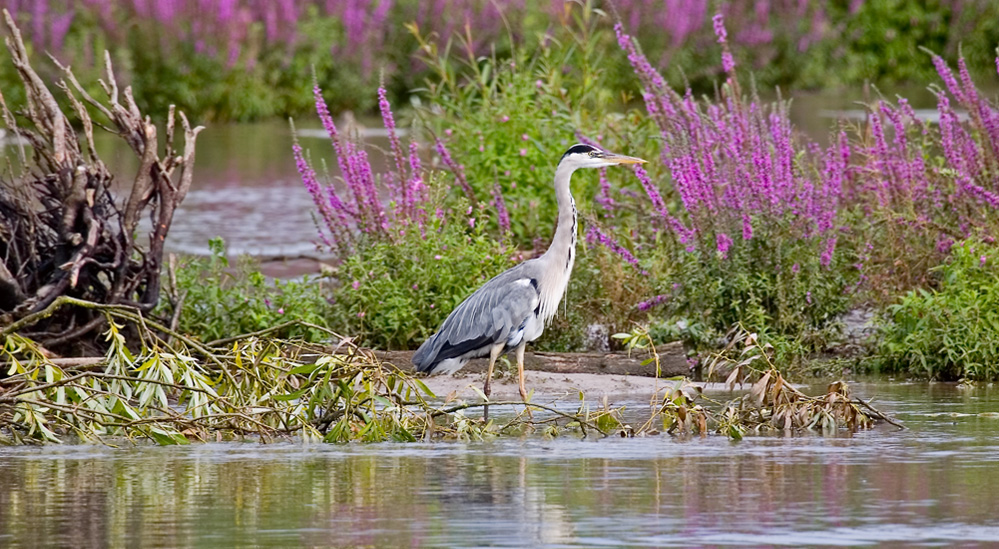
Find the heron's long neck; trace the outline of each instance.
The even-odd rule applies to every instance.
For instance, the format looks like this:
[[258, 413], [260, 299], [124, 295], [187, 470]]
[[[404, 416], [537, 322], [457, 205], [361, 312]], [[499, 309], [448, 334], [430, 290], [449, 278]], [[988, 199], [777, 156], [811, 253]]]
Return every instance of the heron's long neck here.
[[558, 208], [558, 218], [556, 230], [550, 247], [541, 258], [546, 264], [546, 273], [541, 296], [541, 316], [547, 321], [555, 315], [559, 303], [566, 290], [574, 262], [577, 237], [577, 213], [574, 200], [570, 192], [570, 180], [573, 170], [559, 164], [554, 179]]

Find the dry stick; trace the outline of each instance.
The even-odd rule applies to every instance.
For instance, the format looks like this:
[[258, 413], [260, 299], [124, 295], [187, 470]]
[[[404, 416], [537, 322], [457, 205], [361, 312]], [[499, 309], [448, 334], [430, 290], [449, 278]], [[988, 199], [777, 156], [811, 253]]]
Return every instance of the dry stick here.
[[450, 414], [457, 411], [474, 408], [480, 408], [486, 406], [511, 406], [522, 405], [532, 407], [550, 412], [565, 418], [577, 421], [582, 425], [584, 424], [605, 436], [609, 436], [607, 433], [595, 425], [578, 416], [566, 413], [549, 406], [533, 403], [526, 403], [522, 401], [489, 401], [491, 402], [471, 403], [466, 403], [454, 406], [449, 408], [433, 410], [430, 414], [431, 417], [437, 417]]
[[212, 341], [205, 344], [208, 347], [220, 347], [240, 340], [255, 337], [259, 337], [271, 333], [282, 330], [288, 327], [303, 324], [298, 320], [291, 320], [264, 329], [253, 332], [225, 338]]
[[857, 397], [855, 401], [859, 403], [870, 411], [875, 417], [901, 429], [906, 429], [906, 427], [901, 423], [891, 418], [875, 408], [867, 402]]

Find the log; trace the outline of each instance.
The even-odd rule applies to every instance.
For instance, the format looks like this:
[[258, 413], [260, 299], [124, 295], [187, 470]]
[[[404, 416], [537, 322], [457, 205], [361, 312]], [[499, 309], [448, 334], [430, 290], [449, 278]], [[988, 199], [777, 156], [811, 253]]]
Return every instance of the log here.
[[[529, 352], [525, 353], [525, 370], [530, 370], [557, 373], [585, 373], [631, 375], [653, 377], [657, 375], [655, 362], [642, 363], [651, 356], [647, 351], [633, 351], [632, 353], [622, 352], [605, 353], [599, 352], [567, 353]], [[688, 376], [692, 374], [686, 358], [686, 353], [681, 343], [676, 342], [656, 347], [660, 362], [659, 377]], [[414, 370], [411, 360], [413, 351], [373, 351], [377, 358], [410, 373]], [[487, 358], [471, 360], [461, 371], [465, 373], [485, 373], [488, 365]], [[515, 362], [511, 365], [515, 370]]]

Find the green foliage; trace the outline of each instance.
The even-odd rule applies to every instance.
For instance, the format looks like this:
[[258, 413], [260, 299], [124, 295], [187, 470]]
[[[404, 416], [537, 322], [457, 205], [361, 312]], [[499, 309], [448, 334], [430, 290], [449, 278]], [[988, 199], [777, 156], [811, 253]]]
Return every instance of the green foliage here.
[[[619, 409], [590, 410], [582, 393], [575, 413], [536, 403], [527, 404], [540, 416], [536, 419], [525, 411], [500, 426], [465, 415], [464, 410], [483, 407], [483, 403], [451, 402], [432, 404], [436, 396], [423, 382], [378, 360], [342, 338], [331, 355], [328, 346], [242, 336], [223, 346], [208, 348], [181, 336], [168, 343], [148, 328], [165, 329], [141, 318], [134, 309], [70, 300], [63, 305], [99, 307], [107, 314], [109, 351], [96, 366], [58, 366], [32, 340], [8, 333], [0, 350], [5, 375], [0, 382], [0, 445], [79, 441], [116, 445], [146, 439], [158, 445], [179, 445], [212, 440], [270, 440], [288, 438], [335, 443], [449, 439], [468, 440], [507, 434], [518, 436], [541, 429], [546, 437], [570, 433], [630, 436], [658, 435], [660, 426], [670, 434], [708, 433], [709, 423], [715, 432], [737, 439], [749, 430], [867, 428], [872, 422], [849, 397], [843, 384], [833, 384], [828, 395], [809, 398], [790, 387], [772, 368], [755, 384], [752, 394], [731, 403], [720, 414], [699, 404], [715, 404], [682, 379], [652, 396], [656, 403], [648, 420], [637, 429], [623, 423]], [[140, 344], [133, 351], [126, 344], [123, 330], [136, 331]], [[492, 401], [490, 407], [525, 406], [521, 401]], [[885, 418], [869, 407], [872, 417]]]
[[580, 246], [563, 305], [542, 337], [533, 344], [536, 350], [554, 352], [573, 352], [585, 349], [587, 342], [587, 331], [592, 324], [602, 324], [608, 334], [629, 330], [635, 323], [644, 319], [647, 315], [636, 308], [636, 304], [650, 294], [654, 280], [640, 273], [630, 265], [622, 263], [617, 255], [603, 246], [589, 246]]
[[[299, 31], [303, 35], [291, 56], [283, 49], [265, 49], [257, 59], [246, 56], [256, 54], [260, 46], [247, 48], [241, 57], [231, 64], [224, 56], [212, 56], [197, 52], [194, 44], [183, 43], [167, 46], [168, 40], [151, 41], [160, 47], [150, 47], [150, 38], [144, 33], [134, 32], [129, 34], [130, 46], [127, 50], [135, 67], [132, 84], [137, 101], [154, 112], [165, 112], [171, 103], [188, 113], [197, 113], [199, 118], [220, 121], [246, 121], [289, 116], [314, 109], [310, 83], [314, 78], [322, 86], [332, 91], [328, 100], [334, 111], [349, 109], [370, 109], [374, 104], [369, 91], [375, 80], [372, 76], [365, 78], [337, 63], [330, 51], [334, 38], [341, 30], [337, 20], [313, 15], [304, 19]], [[252, 27], [256, 42], [262, 42], [264, 30], [261, 23]], [[309, 10], [315, 12], [316, 6], [309, 6]]]
[[[839, 28], [839, 40], [823, 40], [803, 53], [798, 51], [797, 44], [785, 44], [782, 50], [787, 53], [780, 58], [782, 67], [771, 70], [785, 72], [779, 80], [791, 85], [811, 87], [826, 87], [852, 85], [868, 82], [891, 86], [907, 83], [921, 83], [934, 80], [935, 73], [927, 55], [919, 50], [921, 46], [936, 52], [945, 52], [964, 38], [954, 31], [954, 8], [944, 2], [912, 2], [904, 0], [876, 0], [861, 3], [856, 12], [852, 12], [852, 2], [829, 2], [831, 22]], [[978, 11], [969, 7], [968, 12]]]
[[477, 215], [464, 216], [466, 210], [452, 211], [442, 216], [431, 216], [424, 229], [425, 235], [415, 227], [405, 230], [396, 241], [373, 241], [361, 247], [339, 266], [335, 276], [340, 282], [332, 293], [334, 323], [338, 329], [359, 337], [366, 344], [385, 349], [414, 348], [435, 331], [454, 308], [486, 281], [514, 264], [510, 259], [513, 253], [506, 243], [498, 242], [486, 229], [488, 216], [485, 205], [480, 205]]
[[947, 380], [963, 378], [975, 380], [994, 380], [999, 378], [999, 246], [970, 240], [952, 247], [950, 260], [933, 270], [938, 276], [937, 288], [910, 291], [895, 304], [888, 307], [878, 354], [873, 361], [874, 367], [884, 371], [903, 372], [913, 376]]
[[[507, 202], [515, 243], [530, 246], [538, 235], [548, 234], [555, 223], [557, 208], [550, 180], [561, 154], [582, 136], [600, 140], [603, 147], [626, 154], [639, 155], [647, 140], [649, 124], [635, 114], [617, 114], [625, 98], [612, 87], [605, 68], [624, 62], [608, 28], [609, 16], [588, 8], [574, 11], [573, 18], [551, 28], [524, 45], [513, 48], [508, 57], [477, 57], [472, 50], [473, 37], [459, 35], [456, 51], [440, 50], [428, 39], [420, 37], [421, 57], [433, 72], [426, 85], [427, 106], [418, 112], [420, 123], [445, 140], [457, 161], [463, 165], [469, 182], [479, 200], [489, 200], [495, 184], [500, 186]], [[574, 176], [574, 193], [582, 211], [588, 210], [596, 190], [597, 174], [581, 172]], [[627, 178], [626, 170], [607, 172], [615, 182]]]
[[850, 298], [845, 290], [856, 275], [848, 266], [847, 250], [840, 250], [829, 267], [823, 267], [820, 263], [824, 242], [820, 239], [801, 239], [778, 231], [784, 225], [776, 225], [770, 234], [760, 232], [747, 242], [738, 237], [725, 257], [705, 244], [692, 251], [680, 250], [672, 262], [672, 271], [660, 271], [661, 280], [677, 282], [667, 291], [672, 296], [667, 305], [669, 316], [685, 319], [689, 336], [716, 338], [738, 323], [753, 331], [799, 337], [805, 337], [821, 328], [835, 316], [845, 311]]
[[[191, 348], [180, 342], [167, 343], [144, 329], [142, 320], [125, 310], [108, 309], [108, 353], [100, 368], [74, 369], [53, 364], [32, 341], [16, 336], [6, 338], [0, 354], [8, 368], [0, 384], [4, 397], [0, 402], [0, 443], [61, 442], [71, 440], [111, 443], [107, 438], [134, 440], [146, 438], [161, 446], [251, 436], [267, 439], [283, 436], [300, 436], [305, 440], [335, 442], [414, 441], [432, 426], [431, 408], [424, 400], [435, 396], [423, 383], [379, 362], [345, 342], [340, 342], [341, 354], [317, 355], [315, 349], [300, 357], [301, 342], [262, 341], [248, 337], [219, 349]], [[125, 343], [123, 319], [139, 331], [142, 346], [133, 352]], [[447, 436], [449, 422], [432, 429], [439, 436]]]
[[[178, 325], [180, 331], [206, 342], [266, 329], [294, 320], [314, 324], [316, 328], [294, 324], [272, 334], [276, 337], [294, 337], [316, 342], [329, 339], [323, 328], [331, 328], [332, 307], [324, 295], [324, 285], [321, 279], [306, 277], [300, 280], [268, 280], [250, 257], [240, 257], [235, 266], [230, 265], [225, 245], [220, 237], [210, 240], [211, 255], [207, 257], [186, 257], [180, 261], [176, 275], [177, 283], [176, 294], [184, 297]], [[158, 313], [165, 316], [172, 314], [168, 296], [163, 297]]]

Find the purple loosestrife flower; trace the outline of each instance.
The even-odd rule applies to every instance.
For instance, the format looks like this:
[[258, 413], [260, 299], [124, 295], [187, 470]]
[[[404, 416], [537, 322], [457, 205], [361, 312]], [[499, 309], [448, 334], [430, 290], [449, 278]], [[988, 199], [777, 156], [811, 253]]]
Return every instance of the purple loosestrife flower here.
[[348, 178], [348, 166], [345, 165], [346, 154], [340, 140], [340, 136], [337, 128], [334, 123], [322, 94], [321, 88], [316, 84], [313, 89], [314, 99], [318, 116], [323, 126], [331, 140], [340, 170], [344, 177]]
[[599, 243], [617, 254], [628, 263], [638, 270], [642, 274], [647, 276], [648, 272], [641, 268], [639, 262], [631, 252], [622, 246], [610, 236], [602, 232], [596, 227], [591, 225], [587, 231], [586, 238], [589, 243]]
[[879, 111], [875, 111], [869, 114], [870, 129], [874, 139], [874, 146], [870, 152], [871, 156], [875, 159], [875, 167], [881, 176], [881, 183], [877, 190], [879, 205], [883, 208], [889, 204], [891, 194], [892, 172], [892, 164], [890, 160], [886, 141]]
[[466, 180], [463, 167], [455, 162], [446, 146], [439, 138], [435, 138], [435, 148], [443, 163], [451, 170], [462, 189], [466, 195], [474, 205], [477, 201], [474, 192]]
[[671, 297], [667, 294], [659, 294], [645, 301], [640, 302], [635, 306], [641, 311], [646, 311], [667, 301]]
[[983, 143], [995, 159], [999, 159], [999, 113], [986, 102], [981, 99], [967, 69], [965, 60], [962, 56], [958, 61], [960, 81], [963, 87], [964, 99], [961, 103], [969, 112], [972, 123], [981, 129], [987, 143]]
[[725, 44], [727, 40], [727, 32], [724, 25], [724, 16], [720, 13], [716, 13], [712, 18], [715, 36], [716, 35], [718, 44]]
[[667, 224], [675, 233], [681, 243], [686, 244], [690, 242], [693, 236], [695, 231], [687, 228], [680, 221], [670, 214], [661, 195], [656, 187], [652, 183], [646, 171], [640, 166], [636, 165], [633, 169], [633, 171], [645, 190], [647, 195], [651, 201], [656, 212], [665, 220]]
[[510, 234], [510, 220], [509, 215], [502, 192], [500, 185], [496, 183], [493, 190], [493, 204], [497, 211], [499, 225], [502, 235]]
[[753, 233], [752, 225], [750, 216], [747, 214], [743, 214], [742, 221], [743, 225], [742, 226], [743, 228], [742, 233], [743, 239], [747, 241], [752, 239]]
[[[398, 198], [402, 206], [404, 215], [409, 215], [412, 213], [407, 209], [411, 201], [409, 195], [409, 189], [405, 182], [406, 178], [405, 162], [401, 145], [396, 130], [396, 125], [389, 101], [387, 100], [385, 87], [378, 87], [379, 107], [382, 118], [384, 127], [388, 134], [391, 149], [395, 163], [396, 170], [395, 179], [398, 185]], [[388, 3], [383, 0], [383, 4]]]
[[725, 233], [718, 233], [716, 236], [716, 246], [718, 251], [721, 255], [723, 259], [728, 258], [728, 252], [732, 245], [734, 241]]
[[735, 66], [734, 58], [728, 48], [727, 39], [727, 33], [724, 24], [724, 18], [722, 14], [718, 13], [713, 17], [714, 31], [717, 37], [718, 43], [722, 45], [722, 63], [724, 72], [731, 75], [734, 70]]
[[600, 170], [599, 182], [600, 184], [600, 193], [596, 196], [595, 201], [604, 209], [604, 218], [613, 218], [617, 206], [615, 201], [611, 194], [611, 188], [607, 176], [607, 171], [605, 167]]
[[627, 53], [628, 59], [632, 65], [636, 73], [650, 92], [661, 92], [667, 88], [665, 81], [652, 66], [648, 61], [644, 54], [638, 51], [634, 41], [629, 35], [625, 33], [622, 25], [619, 21], [614, 27], [619, 46]]
[[938, 56], [933, 54], [932, 61], [939, 75], [944, 82], [946, 87], [959, 102], [964, 103], [965, 99], [961, 88], [958, 84], [945, 60]]
[[[296, 140], [293, 144], [293, 151], [297, 168], [306, 189], [312, 197], [315, 204], [318, 209], [332, 240], [325, 235], [321, 229], [318, 230], [319, 237], [327, 247], [332, 248], [336, 245], [342, 245], [341, 236], [347, 223], [342, 210], [332, 211], [330, 206], [324, 198], [322, 189], [314, 172], [305, 159], [300, 146]], [[339, 221], [340, 225], [336, 226]]]
[[826, 245], [820, 257], [820, 263], [823, 267], [828, 268], [831, 264], [837, 241], [837, 237], [831, 237], [826, 241]]

